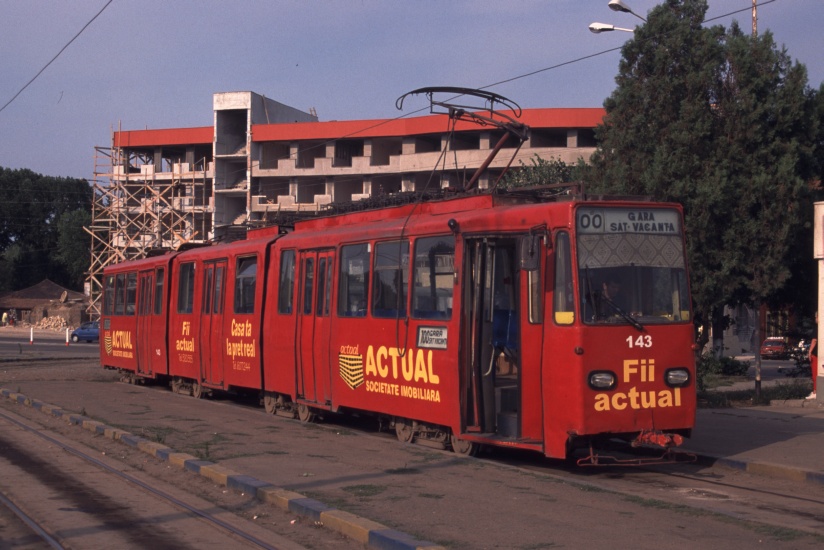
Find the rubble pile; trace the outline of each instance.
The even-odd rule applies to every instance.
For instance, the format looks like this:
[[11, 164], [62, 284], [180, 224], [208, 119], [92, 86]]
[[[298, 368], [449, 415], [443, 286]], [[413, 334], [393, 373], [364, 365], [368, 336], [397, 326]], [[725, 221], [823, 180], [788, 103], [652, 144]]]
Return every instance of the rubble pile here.
[[42, 318], [37, 324], [32, 326], [37, 329], [56, 330], [63, 330], [70, 327], [64, 318], [56, 316]]

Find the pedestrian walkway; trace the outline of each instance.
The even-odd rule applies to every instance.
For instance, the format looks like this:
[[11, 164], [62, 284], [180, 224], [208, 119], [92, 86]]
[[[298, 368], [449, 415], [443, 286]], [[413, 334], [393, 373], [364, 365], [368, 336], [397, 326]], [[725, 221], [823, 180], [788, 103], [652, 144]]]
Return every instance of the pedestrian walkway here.
[[824, 484], [824, 406], [820, 400], [788, 400], [777, 405], [745, 408], [699, 409], [692, 438], [686, 440], [681, 449], [697, 454], [701, 461], [742, 470], [752, 473], [805, 482]]

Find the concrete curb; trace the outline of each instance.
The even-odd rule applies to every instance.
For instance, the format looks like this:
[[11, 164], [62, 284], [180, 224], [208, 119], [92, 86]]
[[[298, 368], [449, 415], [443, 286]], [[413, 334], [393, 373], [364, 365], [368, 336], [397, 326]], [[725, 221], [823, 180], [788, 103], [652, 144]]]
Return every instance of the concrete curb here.
[[770, 406], [779, 407], [804, 408], [824, 408], [824, 402], [821, 402], [817, 399], [790, 399], [781, 401], [775, 400], [771, 401]]
[[[712, 466], [716, 465], [731, 469], [762, 476], [824, 485], [824, 473], [795, 467], [764, 462], [749, 461], [693, 452], [697, 457], [697, 462], [703, 465]], [[692, 452], [686, 449], [687, 452]]]
[[106, 425], [83, 416], [69, 412], [4, 388], [0, 388], [0, 394], [10, 400], [81, 427], [86, 430], [125, 444], [177, 467], [202, 476], [217, 484], [242, 493], [252, 495], [262, 502], [272, 504], [281, 509], [323, 523], [324, 527], [345, 535], [371, 548], [382, 550], [445, 550], [445, 548], [429, 541], [419, 540], [405, 533], [391, 529], [381, 524], [332, 507], [298, 493], [274, 486], [270, 483], [234, 471], [215, 463], [198, 459], [191, 455], [176, 452], [172, 448]]

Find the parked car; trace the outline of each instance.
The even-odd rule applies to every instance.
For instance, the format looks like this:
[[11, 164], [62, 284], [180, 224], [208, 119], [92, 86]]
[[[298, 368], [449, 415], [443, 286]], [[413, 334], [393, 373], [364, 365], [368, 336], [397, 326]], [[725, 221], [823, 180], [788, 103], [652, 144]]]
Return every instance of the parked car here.
[[773, 359], [787, 359], [790, 355], [790, 347], [784, 337], [769, 337], [761, 344], [760, 353], [762, 358]]
[[72, 342], [86, 341], [91, 342], [99, 341], [99, 322], [96, 321], [84, 323], [72, 332], [70, 337]]

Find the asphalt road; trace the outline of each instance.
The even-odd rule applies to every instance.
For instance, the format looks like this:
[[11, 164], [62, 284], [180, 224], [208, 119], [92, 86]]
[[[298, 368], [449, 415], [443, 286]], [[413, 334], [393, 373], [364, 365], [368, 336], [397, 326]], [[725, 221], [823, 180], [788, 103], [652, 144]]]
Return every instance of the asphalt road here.
[[66, 331], [61, 332], [35, 329], [24, 327], [1, 327], [0, 332], [0, 361], [21, 361], [41, 359], [46, 357], [55, 358], [77, 359], [82, 358], [99, 358], [99, 344], [83, 342], [66, 344]]
[[[761, 374], [761, 378], [763, 382], [778, 381], [788, 381], [793, 379], [787, 375], [794, 369], [796, 364], [794, 360], [774, 360], [762, 359]], [[755, 380], [756, 372], [755, 362], [753, 358], [746, 359], [751, 364], [747, 376], [748, 379]]]

